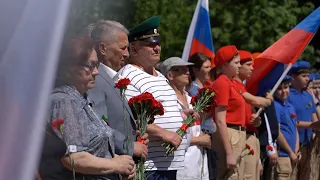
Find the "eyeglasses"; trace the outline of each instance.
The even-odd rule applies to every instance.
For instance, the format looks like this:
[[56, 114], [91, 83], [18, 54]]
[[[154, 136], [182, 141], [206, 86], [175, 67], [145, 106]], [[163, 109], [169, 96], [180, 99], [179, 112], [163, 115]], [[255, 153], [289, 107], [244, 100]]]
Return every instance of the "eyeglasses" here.
[[89, 69], [87, 70], [94, 71], [95, 67], [96, 68], [98, 69], [100, 64], [99, 62], [93, 62], [89, 63], [85, 63], [81, 64], [80, 65], [85, 67]]
[[185, 74], [189, 72], [189, 69], [187, 68], [172, 68], [171, 71], [177, 72]]

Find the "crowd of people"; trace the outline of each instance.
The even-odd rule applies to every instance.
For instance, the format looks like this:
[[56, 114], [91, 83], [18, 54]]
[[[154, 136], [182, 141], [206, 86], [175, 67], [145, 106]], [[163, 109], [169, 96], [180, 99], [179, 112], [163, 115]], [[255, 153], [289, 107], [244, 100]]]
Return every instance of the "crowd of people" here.
[[[320, 134], [317, 130], [320, 126], [320, 74], [311, 74], [310, 62], [298, 60], [272, 96], [267, 89], [260, 90], [258, 96], [251, 94], [246, 90], [245, 81], [252, 75], [254, 60], [250, 52], [238, 49], [233, 45], [221, 47], [212, 59], [201, 53], [194, 53], [187, 62], [178, 57], [171, 57], [160, 63], [161, 39], [158, 29], [161, 19], [155, 16], [129, 30], [118, 22], [107, 20], [100, 20], [85, 27], [83, 31], [70, 39], [66, 38], [62, 46], [56, 81], [51, 95], [44, 144], [36, 179], [49, 180], [119, 180], [134, 179], [136, 174], [136, 162], [142, 157], [145, 161], [145, 176], [147, 180], [263, 180], [294, 180], [320, 180]], [[147, 132], [137, 141], [139, 133], [135, 117], [128, 104], [128, 99], [149, 91], [164, 107], [164, 115], [155, 117], [154, 123], [147, 125]], [[196, 95], [202, 87], [211, 86], [215, 93], [214, 106], [211, 113], [195, 112], [191, 103], [191, 97]], [[198, 120], [187, 129], [187, 134], [181, 138], [176, 132], [181, 126], [183, 121], [189, 114]], [[119, 88], [115, 88], [115, 82], [127, 77], [130, 81], [123, 95]], [[174, 153], [167, 155], [162, 142], [173, 144]], [[262, 114], [257, 114], [258, 108], [263, 108]]]

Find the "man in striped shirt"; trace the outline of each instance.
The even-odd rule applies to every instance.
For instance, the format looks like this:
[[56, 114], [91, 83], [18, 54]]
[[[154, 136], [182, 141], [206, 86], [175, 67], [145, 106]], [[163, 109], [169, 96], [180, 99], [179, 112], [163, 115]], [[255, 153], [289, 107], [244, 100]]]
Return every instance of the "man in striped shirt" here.
[[[159, 72], [155, 70], [154, 66], [160, 61], [160, 36], [157, 29], [160, 23], [160, 17], [152, 17], [134, 28], [130, 30], [129, 36], [130, 48], [130, 64], [119, 70], [118, 75], [124, 78], [129, 78], [131, 82], [126, 91], [127, 99], [145, 92], [151, 93], [157, 100], [161, 102], [164, 107], [164, 115], [155, 117], [154, 124], [148, 125], [147, 130], [149, 135], [148, 156], [145, 166], [146, 168], [148, 180], [155, 180], [159, 179], [166, 180], [175, 180], [177, 169], [184, 169], [184, 160], [185, 152], [189, 145], [188, 141], [186, 137], [181, 138], [175, 131], [182, 125], [183, 120], [178, 105], [178, 100], [174, 90], [170, 86], [167, 79]], [[175, 152], [171, 155], [167, 157], [163, 147], [160, 145], [164, 142], [168, 142], [175, 146]], [[190, 111], [186, 114], [193, 113], [193, 111]]]

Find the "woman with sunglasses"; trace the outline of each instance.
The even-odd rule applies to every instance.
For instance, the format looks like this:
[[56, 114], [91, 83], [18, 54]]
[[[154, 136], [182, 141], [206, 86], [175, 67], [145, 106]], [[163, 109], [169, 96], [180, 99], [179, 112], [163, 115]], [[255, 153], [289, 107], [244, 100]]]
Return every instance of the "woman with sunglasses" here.
[[[77, 179], [94, 180], [116, 180], [120, 179], [120, 175], [124, 175], [130, 179], [134, 176], [135, 172], [134, 163], [131, 157], [126, 155], [120, 156], [114, 154], [115, 150], [114, 139], [114, 132], [92, 109], [92, 103], [87, 96], [87, 91], [94, 87], [94, 82], [95, 78], [98, 74], [98, 68], [99, 64], [94, 46], [94, 42], [89, 38], [83, 37], [78, 37], [68, 42], [62, 47], [56, 85], [51, 96], [51, 104], [49, 112], [49, 120], [53, 126], [54, 134], [66, 144], [67, 151], [61, 158], [57, 157], [60, 161], [55, 162], [59, 164], [49, 164], [42, 163], [40, 169], [40, 174], [42, 179], [73, 179], [73, 170]], [[50, 162], [45, 160], [52, 158], [47, 156], [42, 159], [43, 162]], [[59, 151], [53, 147], [52, 149], [46, 149], [46, 151]], [[61, 168], [52, 168], [53, 166], [60, 166]], [[62, 128], [58, 127], [62, 122]], [[50, 171], [56, 169], [55, 173]]]
[[237, 163], [237, 158], [241, 155], [242, 151], [245, 147], [246, 138], [245, 125], [245, 101], [240, 92], [237, 91], [233, 83], [232, 78], [238, 74], [241, 66], [239, 53], [235, 45], [231, 45], [229, 46], [224, 46], [217, 51], [214, 61], [216, 66], [221, 73], [218, 75], [216, 80], [213, 84], [213, 87], [216, 94], [215, 99], [214, 119], [217, 126], [217, 130], [212, 137], [213, 149], [218, 153], [218, 167], [219, 179], [227, 179], [238, 180], [243, 179], [244, 167], [243, 160]]
[[[211, 140], [210, 136], [201, 132], [200, 119], [195, 122], [196, 123], [187, 129], [187, 134], [190, 145], [187, 149], [185, 155], [184, 164], [184, 169], [178, 170], [176, 178], [178, 180], [192, 180], [196, 179], [209, 180], [208, 168], [206, 151], [204, 151], [204, 147], [211, 148]], [[190, 104], [191, 98], [185, 90], [186, 87], [189, 83], [189, 75], [190, 75], [188, 66], [194, 65], [193, 63], [187, 62], [178, 57], [171, 57], [166, 60], [161, 64], [160, 69], [163, 74], [167, 77], [171, 86], [175, 92], [178, 98], [178, 103], [180, 111], [192, 109], [192, 105]]]

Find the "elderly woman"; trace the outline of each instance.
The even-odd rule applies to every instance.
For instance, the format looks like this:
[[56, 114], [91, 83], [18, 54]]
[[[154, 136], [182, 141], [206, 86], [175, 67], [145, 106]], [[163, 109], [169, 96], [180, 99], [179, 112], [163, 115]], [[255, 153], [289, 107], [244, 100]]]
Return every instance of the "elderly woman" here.
[[[203, 147], [211, 147], [211, 141], [210, 136], [201, 132], [200, 121], [199, 119], [193, 126], [188, 128], [188, 134], [191, 135], [191, 140], [190, 145], [187, 150], [185, 154], [185, 159], [184, 161], [185, 165], [184, 169], [178, 170], [177, 173], [177, 180], [191, 180], [198, 179], [209, 180], [207, 157]], [[179, 109], [182, 110], [188, 109], [192, 109], [192, 105], [190, 104], [191, 98], [185, 90], [186, 85], [189, 84], [189, 70], [187, 66], [194, 64], [183, 61], [181, 58], [175, 57], [171, 57], [163, 62], [160, 67], [161, 71], [167, 78], [171, 86], [175, 92], [178, 98]]]
[[[118, 156], [114, 153], [115, 149], [114, 140], [114, 132], [105, 121], [98, 117], [91, 107], [92, 104], [88, 98], [86, 92], [90, 89], [94, 87], [95, 76], [99, 74], [98, 69], [99, 64], [92, 40], [85, 37], [77, 37], [63, 46], [60, 59], [56, 85], [51, 96], [51, 104], [49, 114], [49, 119], [53, 127], [55, 134], [67, 145], [68, 149], [61, 160], [62, 164], [69, 169], [60, 169], [55, 175], [59, 174], [61, 179], [73, 179], [73, 171], [76, 172], [76, 179], [95, 180], [115, 180], [120, 179], [120, 175], [123, 175], [130, 179], [134, 176], [134, 162], [130, 156]], [[42, 179], [52, 179], [43, 176]], [[63, 123], [61, 129], [58, 125]], [[47, 167], [48, 172], [52, 167]]]

